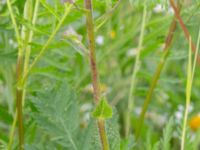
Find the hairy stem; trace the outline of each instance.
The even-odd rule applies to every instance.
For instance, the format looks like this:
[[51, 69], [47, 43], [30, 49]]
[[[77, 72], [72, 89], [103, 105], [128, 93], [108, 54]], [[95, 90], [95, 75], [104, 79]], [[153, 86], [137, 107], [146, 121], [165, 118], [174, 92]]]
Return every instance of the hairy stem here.
[[[89, 52], [90, 65], [92, 77], [92, 81], [94, 94], [93, 92], [94, 99], [96, 104], [98, 104], [100, 98], [99, 81], [97, 67], [96, 62], [95, 45], [94, 27], [93, 22], [92, 8], [92, 4], [91, 0], [85, 0], [85, 7], [87, 11], [86, 18], [86, 25], [88, 38], [89, 44], [89, 48], [90, 54]], [[99, 120], [97, 120], [99, 132], [102, 148], [104, 150], [109, 150], [109, 146], [105, 129], [105, 124], [104, 120], [97, 119]]]

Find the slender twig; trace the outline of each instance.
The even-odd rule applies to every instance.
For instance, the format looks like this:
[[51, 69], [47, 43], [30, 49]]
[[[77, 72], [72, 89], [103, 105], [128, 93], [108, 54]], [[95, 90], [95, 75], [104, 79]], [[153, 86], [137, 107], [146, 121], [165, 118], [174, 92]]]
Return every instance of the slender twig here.
[[65, 3], [65, 8], [66, 8], [65, 12], [63, 16], [56, 26], [52, 33], [42, 48], [39, 53], [35, 58], [31, 64], [30, 63], [29, 69], [26, 70], [24, 74], [23, 78], [20, 83], [20, 85], [23, 85], [28, 75], [31, 71], [35, 65], [40, 59], [46, 51], [47, 49], [47, 48], [51, 42], [54, 38], [56, 34], [59, 30], [61, 26], [65, 20], [70, 11], [72, 6], [73, 6], [73, 4]]
[[[174, 15], [175, 15], [184, 33], [186, 38], [188, 41], [189, 43], [190, 35], [190, 34], [187, 28], [182, 19], [180, 15], [180, 12], [179, 12], [177, 7], [175, 5], [173, 1], [174, 0], [170, 0], [170, 3], [174, 11]], [[194, 45], [193, 41], [191, 41], [191, 47], [193, 52], [197, 51], [196, 50], [195, 43]], [[198, 54], [197, 56], [197, 61], [200, 66], [200, 57]]]
[[[136, 129], [136, 138], [138, 139], [140, 135], [141, 129], [142, 129], [145, 115], [146, 112], [149, 104], [152, 98], [153, 94], [153, 92], [156, 86], [162, 70], [165, 64], [169, 51], [169, 47], [171, 46], [172, 40], [174, 36], [174, 33], [176, 29], [176, 19], [174, 18], [170, 26], [168, 34], [165, 41], [164, 53], [162, 58], [161, 59], [153, 76], [152, 83], [151, 81], [150, 87], [148, 91], [143, 105], [142, 110], [140, 114], [139, 121], [138, 125]], [[180, 11], [180, 4], [178, 7], [178, 11]]]
[[[12, 23], [14, 27], [17, 40], [18, 44], [18, 55], [16, 67], [16, 78], [17, 82], [19, 81], [22, 75], [22, 70], [23, 58], [23, 54], [22, 43], [19, 31], [15, 18], [12, 8], [10, 0], [7, 0], [7, 4], [9, 12], [11, 17]], [[22, 92], [23, 92], [21, 88], [17, 86], [16, 89], [16, 103], [18, 126], [19, 144], [19, 149], [22, 150], [24, 149], [24, 135], [23, 122], [23, 118], [22, 101]]]
[[[96, 105], [97, 105], [100, 99], [99, 81], [97, 67], [96, 62], [95, 45], [94, 29], [93, 20], [92, 5], [91, 0], [85, 0], [85, 7], [87, 11], [86, 18], [86, 23], [87, 33], [89, 44], [89, 48], [90, 54], [89, 52], [90, 65], [92, 77], [92, 82], [94, 91], [93, 94]], [[99, 132], [102, 148], [104, 150], [108, 150], [109, 148], [109, 146], [106, 134], [105, 127], [105, 121], [102, 119], [98, 119], [97, 121]]]
[[137, 74], [139, 70], [140, 60], [140, 55], [142, 47], [144, 35], [145, 24], [146, 16], [146, 6], [144, 2], [144, 4], [143, 13], [141, 29], [140, 35], [139, 42], [138, 46], [137, 51], [135, 62], [133, 69], [132, 75], [130, 88], [129, 92], [128, 105], [127, 124], [126, 125], [125, 135], [128, 136], [130, 132], [130, 118], [132, 117], [130, 117], [133, 110], [134, 104], [134, 102], [133, 93], [135, 89], [136, 79]]

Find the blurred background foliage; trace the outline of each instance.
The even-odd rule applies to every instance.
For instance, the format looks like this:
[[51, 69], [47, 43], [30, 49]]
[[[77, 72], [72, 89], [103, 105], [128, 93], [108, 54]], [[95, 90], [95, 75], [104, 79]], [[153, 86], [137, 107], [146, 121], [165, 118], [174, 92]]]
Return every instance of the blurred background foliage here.
[[[113, 137], [108, 138], [118, 137], [118, 146], [115, 145], [112, 149], [135, 149], [140, 142], [140, 149], [155, 149], [162, 142], [164, 126], [169, 123], [169, 118], [173, 118], [168, 126], [174, 131], [165, 130], [169, 134], [166, 139], [171, 136], [169, 149], [179, 149], [180, 132], [185, 103], [186, 68], [187, 64], [188, 43], [179, 25], [177, 27], [169, 55], [155, 90], [145, 119], [145, 123], [140, 141], [137, 144], [134, 139], [134, 132], [137, 124], [140, 111], [157, 65], [163, 53], [164, 42], [171, 22], [174, 17], [173, 12], [167, 0], [151, 0], [145, 1], [147, 8], [147, 13], [144, 37], [141, 53], [140, 67], [136, 80], [136, 87], [134, 93], [134, 108], [131, 118], [131, 125], [133, 131], [130, 137], [125, 138], [124, 134], [125, 130], [124, 128], [131, 77], [138, 45], [142, 17], [142, 13], [144, 2], [139, 0], [122, 0], [119, 2], [116, 0], [93, 0], [94, 9], [95, 29], [98, 68], [101, 84], [101, 89], [111, 105], [116, 108], [114, 118], [107, 122], [115, 121], [107, 127], [113, 127]], [[95, 149], [87, 147], [87, 142], [91, 143], [91, 139], [93, 127], [90, 125], [93, 120], [90, 115], [93, 108], [93, 101], [91, 79], [89, 68], [85, 21], [84, 4], [82, 0], [77, 0], [76, 2], [55, 38], [50, 44], [47, 51], [33, 69], [30, 74], [27, 81], [27, 93], [24, 110], [26, 149], [34, 150], [55, 149]], [[12, 123], [15, 111], [15, 90], [16, 86], [15, 69], [17, 54], [17, 44], [15, 35], [5, 0], [1, 0], [0, 3], [0, 144], [3, 150], [7, 146], [9, 139], [9, 133]], [[17, 22], [20, 28], [23, 25], [29, 29], [34, 31], [33, 41], [29, 43], [32, 47], [31, 56], [31, 62], [39, 52], [51, 33], [55, 28], [56, 24], [61, 17], [64, 11], [63, 2], [51, 0], [41, 0], [40, 3], [38, 17], [35, 28], [28, 20], [23, 19], [24, 1], [17, 0], [13, 0], [12, 4]], [[183, 5], [181, 15], [195, 43], [197, 39], [199, 29], [200, 11], [200, 2], [197, 0], [188, 0]], [[200, 106], [199, 97], [200, 77], [199, 65], [197, 65], [192, 92], [191, 104], [189, 118], [196, 116], [199, 112]], [[199, 135], [197, 131], [193, 132], [191, 128], [188, 128], [188, 143], [199, 141]], [[13, 149], [17, 149], [17, 132], [15, 133]], [[65, 111], [64, 105], [68, 106], [69, 101], [69, 109], [67, 109], [66, 116], [62, 116]], [[56, 120], [48, 120], [49, 115]], [[62, 96], [68, 99], [69, 100], [64, 102]], [[68, 139], [69, 143], [63, 142]]]

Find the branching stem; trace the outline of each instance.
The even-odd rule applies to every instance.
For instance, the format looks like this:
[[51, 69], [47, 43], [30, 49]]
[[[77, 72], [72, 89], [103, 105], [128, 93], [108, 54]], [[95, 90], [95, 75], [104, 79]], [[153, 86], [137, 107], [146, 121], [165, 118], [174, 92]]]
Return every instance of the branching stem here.
[[[14, 27], [15, 32], [17, 41], [18, 43], [18, 55], [16, 67], [16, 78], [17, 82], [19, 81], [22, 76], [22, 72], [23, 56], [22, 42], [21, 39], [18, 26], [17, 25], [14, 14], [10, 0], [7, 0], [7, 4], [9, 12], [11, 17], [12, 23]], [[18, 124], [18, 128], [19, 142], [19, 149], [22, 150], [24, 149], [24, 135], [23, 122], [23, 118], [22, 101], [22, 97], [23, 93], [22, 89], [17, 86], [16, 89], [16, 108]]]

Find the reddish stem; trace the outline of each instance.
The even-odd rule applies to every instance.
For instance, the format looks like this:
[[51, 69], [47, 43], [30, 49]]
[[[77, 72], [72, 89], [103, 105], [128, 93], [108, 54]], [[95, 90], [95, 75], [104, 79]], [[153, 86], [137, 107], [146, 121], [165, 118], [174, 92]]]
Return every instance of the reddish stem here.
[[[180, 15], [180, 12], [179, 12], [177, 7], [175, 5], [173, 1], [174, 0], [170, 0], [170, 3], [174, 11], [176, 17], [185, 35], [185, 36], [189, 43], [190, 41], [190, 36], [191, 38], [189, 31], [188, 31], [186, 26], [183, 21]], [[196, 50], [196, 47], [194, 43], [193, 43], [191, 39], [191, 47], [193, 52], [197, 51]], [[197, 61], [200, 66], [200, 57], [198, 54], [197, 56]]]

